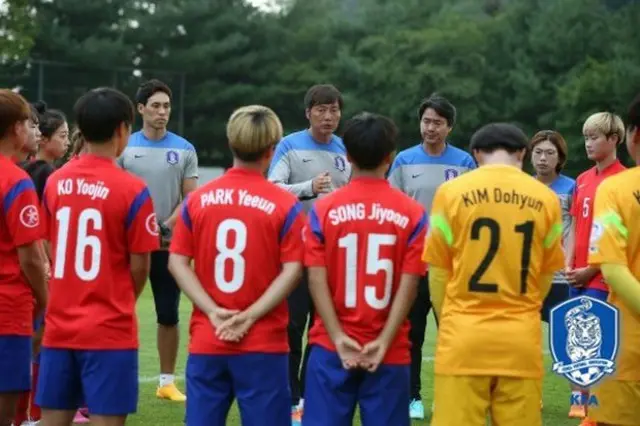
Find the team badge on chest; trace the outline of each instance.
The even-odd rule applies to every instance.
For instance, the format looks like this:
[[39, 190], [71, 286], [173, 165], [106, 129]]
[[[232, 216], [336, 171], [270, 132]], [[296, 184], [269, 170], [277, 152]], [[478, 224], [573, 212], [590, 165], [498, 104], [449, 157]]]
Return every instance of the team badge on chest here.
[[458, 171], [454, 169], [445, 169], [444, 174], [445, 178], [445, 182], [446, 181], [453, 179], [458, 176]]
[[336, 169], [342, 172], [345, 172], [346, 170], [346, 162], [344, 158], [340, 156], [336, 156], [334, 160], [334, 164]]
[[179, 154], [175, 151], [171, 150], [166, 153], [166, 160], [168, 164], [173, 165], [177, 164], [179, 161]]

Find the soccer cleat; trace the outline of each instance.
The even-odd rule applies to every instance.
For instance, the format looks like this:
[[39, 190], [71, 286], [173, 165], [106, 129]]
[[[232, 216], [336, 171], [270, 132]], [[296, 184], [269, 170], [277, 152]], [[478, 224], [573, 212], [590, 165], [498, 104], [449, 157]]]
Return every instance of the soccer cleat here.
[[598, 423], [587, 418], [584, 418], [580, 424], [580, 426], [598, 426]]
[[157, 388], [156, 396], [160, 399], [164, 399], [176, 402], [186, 402], [186, 396], [181, 392], [180, 392], [173, 382], [164, 386]]
[[84, 416], [80, 410], [78, 410], [75, 415], [73, 421], [74, 424], [86, 424], [90, 423], [90, 419], [88, 417]]
[[425, 416], [425, 411], [424, 406], [421, 400], [413, 400], [410, 402], [409, 409], [409, 414], [411, 419], [423, 420]]
[[586, 410], [584, 405], [579, 405], [573, 404], [575, 405], [571, 405], [570, 410], [568, 416], [569, 418], [578, 419], [584, 419], [586, 416]]
[[302, 415], [303, 413], [302, 409], [298, 406], [294, 406], [293, 408], [292, 406], [291, 414], [292, 426], [301, 426], [302, 422]]

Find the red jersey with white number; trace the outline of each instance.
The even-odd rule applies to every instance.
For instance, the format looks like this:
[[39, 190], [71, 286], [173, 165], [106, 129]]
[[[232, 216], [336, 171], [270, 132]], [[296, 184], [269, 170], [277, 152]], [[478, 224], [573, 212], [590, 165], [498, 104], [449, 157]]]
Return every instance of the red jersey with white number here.
[[[425, 275], [426, 266], [421, 259], [427, 220], [423, 207], [405, 194], [389, 186], [387, 180], [371, 178], [356, 178], [343, 188], [316, 202], [309, 214], [308, 223], [305, 229], [305, 265], [309, 267], [326, 267], [328, 284], [338, 319], [345, 333], [363, 345], [377, 338], [386, 324], [402, 274]], [[410, 364], [409, 322], [405, 320], [382, 363], [391, 364]], [[316, 314], [309, 341], [335, 352], [334, 347], [320, 316]]]
[[[261, 297], [280, 273], [283, 263], [303, 261], [302, 230], [305, 223], [301, 204], [294, 195], [269, 182], [259, 172], [233, 167], [223, 175], [191, 193], [184, 204], [173, 234], [170, 252], [194, 259], [195, 272], [205, 291], [219, 307], [235, 310], [245, 310]], [[195, 305], [191, 319], [189, 352], [193, 354], [235, 354], [251, 352], [274, 353], [288, 353], [288, 308], [285, 300], [251, 327], [247, 335], [238, 343], [222, 342], [215, 335], [215, 330], [205, 313]]]
[[[593, 209], [596, 191], [598, 186], [608, 177], [616, 174], [627, 169], [617, 160], [605, 169], [599, 172], [595, 166], [579, 175], [576, 182], [571, 209], [571, 213], [575, 221], [575, 245], [574, 268], [580, 268], [589, 266], [588, 261], [590, 236], [593, 219]], [[599, 271], [589, 282], [586, 287], [605, 291], [609, 291], [602, 275]]]
[[43, 238], [45, 230], [40, 222], [39, 200], [33, 182], [26, 172], [19, 168], [10, 158], [0, 155], [0, 335], [8, 335], [31, 336], [33, 331], [33, 294], [30, 286], [20, 266], [17, 248], [26, 245], [33, 243]]
[[136, 301], [134, 283], [130, 270], [130, 254], [147, 254], [159, 248], [158, 226], [149, 192], [142, 180], [120, 169], [112, 159], [87, 154], [51, 174], [45, 189], [43, 205], [52, 257], [52, 277], [49, 282], [50, 295], [46, 313], [43, 343], [45, 347], [87, 350], [114, 349], [134, 349], [138, 347], [137, 319], [135, 309]]

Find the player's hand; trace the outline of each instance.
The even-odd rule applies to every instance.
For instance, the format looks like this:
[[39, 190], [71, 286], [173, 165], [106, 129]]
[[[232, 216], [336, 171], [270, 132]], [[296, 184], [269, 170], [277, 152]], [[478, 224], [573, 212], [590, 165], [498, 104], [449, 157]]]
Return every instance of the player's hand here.
[[210, 321], [216, 330], [227, 320], [238, 313], [239, 313], [239, 310], [232, 310], [218, 307], [211, 311], [208, 315]]
[[312, 185], [313, 193], [318, 194], [331, 192], [332, 186], [331, 182], [331, 178], [329, 172], [325, 172], [313, 178]]
[[360, 356], [363, 348], [359, 343], [342, 332], [335, 340], [334, 343], [337, 352], [341, 360], [343, 367], [348, 370], [360, 367]]
[[51, 268], [49, 261], [45, 261], [44, 266], [45, 273], [45, 277], [47, 282], [50, 281], [51, 277], [52, 277]]
[[362, 354], [359, 363], [361, 368], [373, 373], [377, 370], [385, 356], [388, 348], [388, 343], [379, 338], [366, 344], [362, 350]]
[[594, 274], [592, 269], [588, 267], [584, 267], [582, 268], [578, 268], [573, 271], [572, 277], [575, 284], [573, 285], [576, 287], [583, 287], [587, 285], [589, 281], [593, 278]]
[[573, 287], [581, 287], [576, 281], [576, 269], [570, 267], [566, 267], [564, 272], [567, 280], [569, 284]]
[[222, 323], [216, 330], [216, 336], [221, 340], [225, 341], [238, 342], [244, 337], [255, 322], [255, 320], [245, 312], [242, 312], [233, 316]]

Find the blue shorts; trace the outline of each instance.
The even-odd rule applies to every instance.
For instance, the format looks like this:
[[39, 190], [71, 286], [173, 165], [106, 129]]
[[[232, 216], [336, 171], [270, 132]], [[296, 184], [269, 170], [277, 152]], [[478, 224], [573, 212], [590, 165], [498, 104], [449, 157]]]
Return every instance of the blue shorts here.
[[77, 350], [57, 349], [42, 347], [39, 379], [36, 394], [36, 403], [44, 409], [69, 411], [79, 409], [85, 402], [91, 415], [112, 416], [123, 416], [136, 412], [138, 397], [138, 350]]
[[609, 294], [609, 292], [607, 291], [591, 288], [578, 288], [570, 286], [569, 293], [569, 298], [574, 298], [580, 296], [588, 296], [606, 302]]
[[337, 354], [319, 346], [312, 346], [306, 373], [305, 400], [302, 424], [306, 426], [352, 426], [356, 405], [359, 405], [362, 426], [410, 426], [408, 403], [410, 399], [410, 365], [381, 365], [375, 373], [369, 373], [362, 370], [349, 371], [344, 369]]
[[32, 345], [31, 338], [27, 336], [0, 335], [0, 394], [4, 393], [25, 392], [31, 390], [31, 365]]
[[186, 367], [186, 387], [187, 397], [185, 422], [187, 426], [224, 426], [234, 397], [237, 399], [243, 426], [291, 426], [291, 399], [288, 374], [288, 354], [247, 353], [238, 355], [211, 355], [189, 354]]
[[[34, 333], [39, 331], [44, 325], [44, 312], [43, 314], [36, 318], [33, 325], [34, 327]], [[33, 356], [32, 362], [35, 364], [39, 364], [40, 362], [40, 356], [41, 352], [39, 350], [38, 353]]]

